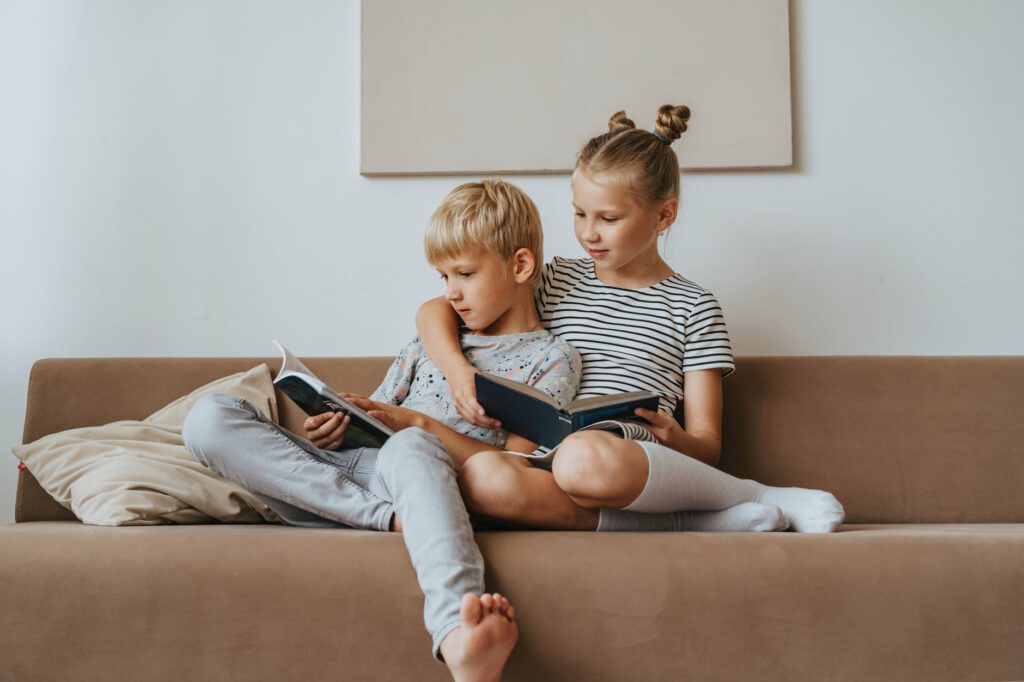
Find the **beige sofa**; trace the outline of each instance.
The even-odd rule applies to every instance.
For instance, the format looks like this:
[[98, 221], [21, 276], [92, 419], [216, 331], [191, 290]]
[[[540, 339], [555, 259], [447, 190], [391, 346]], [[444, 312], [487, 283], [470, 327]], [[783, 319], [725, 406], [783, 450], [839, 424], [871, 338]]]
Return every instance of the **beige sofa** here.
[[[509, 680], [1024, 680], [1024, 358], [795, 357], [738, 359], [736, 374], [726, 381], [724, 470], [772, 484], [818, 487], [831, 491], [846, 505], [847, 523], [836, 534], [603, 534], [548, 532], [479, 532], [491, 588], [509, 595], [517, 606], [522, 636], [506, 672]], [[399, 536], [361, 531], [296, 529], [264, 524], [108, 528], [83, 525], [53, 501], [24, 470], [19, 481], [16, 524], [0, 526], [0, 680], [443, 680], [446, 670], [432, 659], [420, 616], [422, 600]], [[67, 428], [141, 417], [216, 377], [252, 367], [258, 359], [44, 359], [31, 372], [24, 442]], [[309, 359], [310, 367], [336, 386], [368, 392], [384, 372], [388, 358]], [[296, 411], [281, 410], [284, 423], [297, 423]]]

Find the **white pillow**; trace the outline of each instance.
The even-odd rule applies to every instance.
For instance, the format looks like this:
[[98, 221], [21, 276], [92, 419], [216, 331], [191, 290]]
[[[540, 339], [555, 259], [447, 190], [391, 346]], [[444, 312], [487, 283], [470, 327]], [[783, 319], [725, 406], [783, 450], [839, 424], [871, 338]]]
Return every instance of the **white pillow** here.
[[13, 448], [14, 453], [53, 498], [87, 524], [108, 526], [174, 523], [207, 523], [213, 520], [246, 523], [278, 520], [277, 515], [251, 493], [200, 464], [185, 448], [182, 437], [182, 425], [193, 404], [204, 394], [223, 393], [248, 400], [272, 419], [277, 421], [277, 406], [269, 368], [264, 364], [247, 371], [226, 377], [204, 386], [162, 408], [142, 421], [119, 421], [104, 426], [79, 428], [48, 435], [32, 443]]

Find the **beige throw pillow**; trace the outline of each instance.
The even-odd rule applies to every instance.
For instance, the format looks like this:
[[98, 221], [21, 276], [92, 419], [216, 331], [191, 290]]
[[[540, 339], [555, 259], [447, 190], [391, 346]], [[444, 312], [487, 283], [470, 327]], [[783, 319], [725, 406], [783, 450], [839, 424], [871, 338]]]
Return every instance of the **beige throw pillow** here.
[[277, 407], [270, 371], [265, 364], [249, 370], [214, 381], [173, 402], [141, 421], [119, 421], [104, 426], [79, 428], [49, 435], [13, 450], [48, 493], [85, 523], [105, 526], [174, 523], [207, 523], [213, 520], [246, 523], [277, 520], [277, 515], [252, 494], [203, 466], [190, 455], [183, 445], [182, 425], [193, 404], [204, 394], [223, 393], [246, 399], [276, 421]]

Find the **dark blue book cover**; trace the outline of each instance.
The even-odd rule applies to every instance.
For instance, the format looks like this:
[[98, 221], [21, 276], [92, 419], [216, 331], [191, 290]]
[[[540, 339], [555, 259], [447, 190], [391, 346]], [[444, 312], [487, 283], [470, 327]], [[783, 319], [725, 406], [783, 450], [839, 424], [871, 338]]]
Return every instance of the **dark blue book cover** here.
[[490, 416], [501, 421], [503, 429], [549, 448], [553, 448], [571, 433], [600, 422], [619, 419], [636, 419], [634, 411], [638, 406], [657, 411], [659, 397], [646, 391], [593, 397], [571, 402], [562, 410], [548, 394], [532, 386], [480, 372], [475, 378], [477, 401]]

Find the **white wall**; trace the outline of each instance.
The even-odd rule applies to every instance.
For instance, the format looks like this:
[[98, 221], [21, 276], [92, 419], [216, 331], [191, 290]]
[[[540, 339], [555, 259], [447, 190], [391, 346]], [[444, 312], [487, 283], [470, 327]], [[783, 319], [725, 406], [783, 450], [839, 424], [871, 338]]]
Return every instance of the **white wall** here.
[[[460, 178], [364, 179], [358, 175], [359, 11], [357, 2], [182, 1], [176, 2], [0, 0], [0, 445], [20, 443], [27, 376], [34, 359], [56, 356], [193, 355], [270, 355], [274, 335], [308, 356], [391, 354], [412, 334], [414, 307], [440, 286], [422, 261], [419, 238], [430, 210]], [[1024, 354], [1022, 293], [1024, 130], [1021, 126], [1024, 2], [794, 0], [791, 8], [797, 166], [793, 171], [695, 174], [684, 179], [684, 209], [668, 245], [671, 264], [720, 295], [738, 354]], [[515, 178], [538, 203], [547, 227], [547, 254], [575, 255], [566, 176]], [[0, 523], [13, 520], [16, 459], [0, 455]], [[404, 127], [396, 112], [379, 112], [392, 120], [396, 136]], [[654, 112], [629, 112], [646, 126]]]

